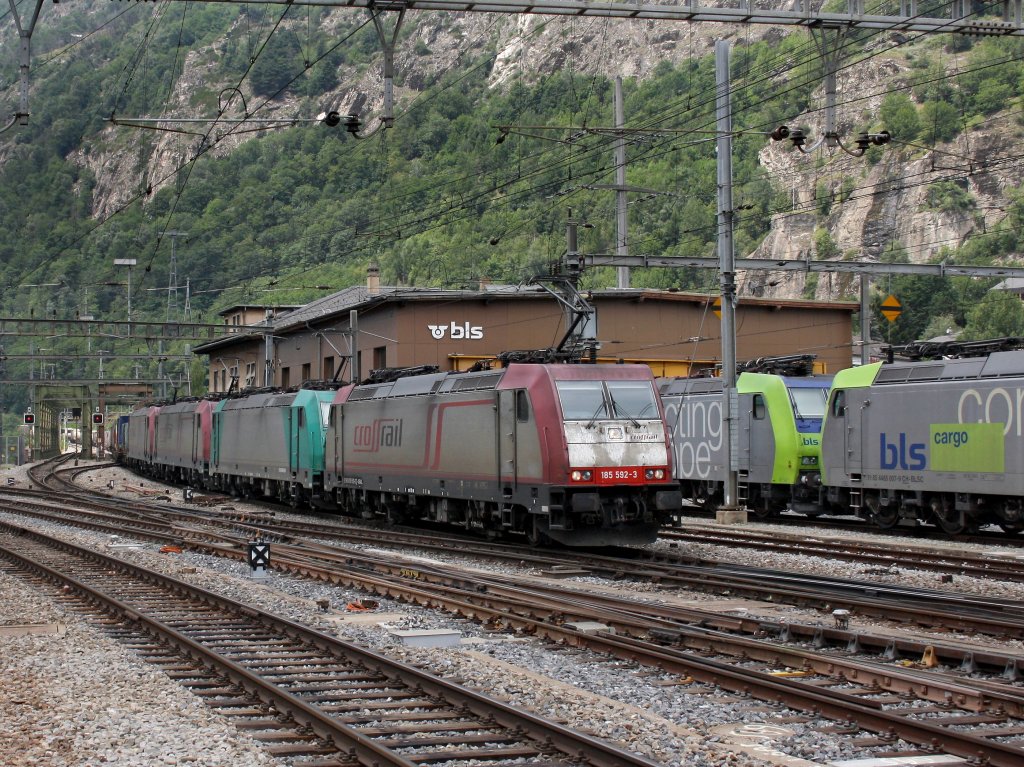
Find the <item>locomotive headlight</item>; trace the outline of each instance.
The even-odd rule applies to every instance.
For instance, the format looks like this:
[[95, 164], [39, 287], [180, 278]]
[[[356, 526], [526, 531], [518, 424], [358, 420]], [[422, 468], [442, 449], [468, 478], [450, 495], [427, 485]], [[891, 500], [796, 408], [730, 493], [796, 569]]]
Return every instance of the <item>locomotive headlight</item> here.
[[645, 469], [645, 478], [648, 480], [661, 480], [665, 478], [665, 470], [660, 468], [656, 469]]
[[570, 475], [573, 481], [590, 481], [592, 478], [592, 472], [589, 470], [573, 470]]
[[608, 439], [613, 440], [617, 440], [621, 441], [624, 437], [624, 433], [622, 427], [609, 427], [606, 432]]
[[806, 466], [812, 466], [817, 464], [817, 456], [801, 456], [801, 465]]

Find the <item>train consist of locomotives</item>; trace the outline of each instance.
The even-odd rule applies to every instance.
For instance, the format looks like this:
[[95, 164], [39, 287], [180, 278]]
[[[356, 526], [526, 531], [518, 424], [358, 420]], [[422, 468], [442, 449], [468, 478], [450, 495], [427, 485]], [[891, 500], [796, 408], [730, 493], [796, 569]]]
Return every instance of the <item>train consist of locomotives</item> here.
[[[1024, 531], [1024, 350], [1011, 350], [960, 358], [873, 364], [840, 371], [834, 378], [791, 370], [786, 374], [741, 373], [737, 378], [735, 459], [738, 473], [738, 499], [760, 517], [770, 517], [786, 509], [810, 515], [857, 515], [883, 528], [930, 522], [951, 535], [995, 523], [1011, 534]], [[658, 383], [672, 437], [675, 472], [685, 498], [712, 508], [722, 502], [725, 473], [724, 457], [723, 384], [719, 379], [663, 379]]]
[[462, 373], [393, 374], [361, 385], [251, 393], [219, 400], [205, 399], [144, 407], [129, 415], [121, 446], [126, 464], [137, 471], [164, 480], [249, 497], [259, 497], [365, 517], [384, 516], [393, 521], [426, 521], [453, 524], [490, 536], [519, 533], [538, 543], [550, 540], [573, 546], [649, 543], [683, 501], [674, 480], [664, 415], [649, 367], [635, 365], [512, 364], [504, 369]]
[[[656, 388], [647, 367], [636, 365], [513, 364], [502, 370], [411, 375], [324, 391], [257, 392], [221, 400], [201, 400], [141, 408], [110, 432], [131, 467], [150, 475], [199, 487], [370, 517], [449, 523], [492, 536], [510, 532], [571, 545], [635, 544], [654, 540], [658, 527], [680, 511], [683, 498], [713, 509], [722, 502], [726, 472], [723, 380], [716, 378], [660, 378]], [[787, 510], [814, 516], [855, 514], [884, 528], [930, 522], [950, 534], [994, 524], [1013, 534], [1024, 529], [1024, 349], [1005, 350], [1010, 339], [975, 344], [979, 355], [867, 365], [828, 376], [813, 373], [813, 357], [803, 356], [756, 361], [739, 374], [731, 412], [736, 424], [733, 455], [738, 473], [738, 500], [763, 519]]]

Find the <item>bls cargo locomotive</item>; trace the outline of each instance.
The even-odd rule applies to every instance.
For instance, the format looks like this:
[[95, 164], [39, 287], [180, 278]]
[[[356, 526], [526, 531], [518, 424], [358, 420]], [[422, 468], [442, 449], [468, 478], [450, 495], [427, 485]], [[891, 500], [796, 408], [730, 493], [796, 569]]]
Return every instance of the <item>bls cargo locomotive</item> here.
[[[824, 513], [819, 462], [822, 422], [832, 377], [813, 373], [813, 356], [801, 355], [750, 361], [737, 378], [737, 399], [732, 408], [738, 439], [734, 449], [738, 473], [738, 499], [757, 516], [769, 517], [787, 508], [811, 515]], [[671, 435], [675, 476], [680, 482], [683, 496], [711, 509], [722, 502], [727, 469], [725, 465], [724, 381], [720, 378], [671, 378], [658, 381]], [[775, 370], [781, 372], [755, 372], [759, 370]]]
[[128, 463], [137, 470], [203, 487], [369, 517], [448, 523], [490, 536], [519, 532], [535, 542], [554, 541], [579, 547], [654, 541], [659, 527], [682, 504], [678, 486], [672, 478], [670, 448], [661, 404], [647, 366], [513, 363], [502, 369], [473, 372], [378, 375], [368, 383], [346, 385], [336, 389], [256, 393], [224, 399], [142, 408], [129, 419]]
[[839, 372], [834, 380], [823, 430], [823, 474], [829, 502], [848, 508], [886, 528], [919, 520], [931, 521], [950, 534], [986, 524], [996, 524], [1012, 534], [1024, 529], [1024, 351], [998, 351], [986, 356], [871, 365]]

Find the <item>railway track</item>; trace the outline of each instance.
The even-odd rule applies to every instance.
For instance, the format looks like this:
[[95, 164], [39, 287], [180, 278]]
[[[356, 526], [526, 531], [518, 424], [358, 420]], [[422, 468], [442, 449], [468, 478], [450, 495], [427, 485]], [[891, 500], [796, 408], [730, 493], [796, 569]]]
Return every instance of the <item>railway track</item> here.
[[1024, 554], [1007, 550], [1005, 556], [973, 555], [957, 550], [937, 550], [908, 544], [876, 543], [851, 539], [831, 540], [805, 533], [788, 535], [777, 532], [764, 532], [716, 527], [703, 525], [685, 530], [665, 530], [659, 535], [663, 540], [724, 546], [731, 548], [746, 548], [807, 556], [819, 556], [861, 563], [881, 568], [916, 568], [945, 573], [960, 577], [987, 578], [1024, 583]]
[[[630, 549], [619, 553], [633, 558], [580, 552], [538, 553], [527, 548], [459, 539], [459, 552], [467, 556], [502, 559], [552, 569], [573, 566], [600, 578], [645, 580], [665, 586], [786, 603], [815, 609], [844, 610], [852, 615], [869, 616], [907, 624], [1014, 638], [1024, 637], [1024, 609], [1015, 601], [979, 598], [950, 592], [853, 581], [717, 563], [696, 562], [687, 557], [651, 556]], [[258, 537], [279, 545], [297, 545], [309, 552], [312, 539], [331, 539], [343, 545], [356, 541], [380, 546], [382, 533], [324, 524], [280, 523], [271, 518], [248, 521], [244, 515], [148, 506], [132, 509], [119, 506], [115, 511], [92, 511], [80, 524], [108, 534], [130, 535], [174, 545], [190, 545], [220, 555], [241, 557], [246, 543]], [[388, 543], [450, 554], [453, 542], [450, 537], [388, 531]], [[365, 567], [387, 569], [398, 575], [409, 566], [387, 564], [393, 560], [351, 551], [343, 555], [350, 560], [368, 562]], [[67, 519], [70, 512], [66, 506], [41, 510], [23, 506], [23, 513], [47, 519]], [[90, 501], [90, 509], [100, 505]]]
[[[874, 732], [877, 743], [900, 736], [927, 752], [940, 743], [948, 752], [970, 756], [984, 753], [990, 764], [1018, 764], [1024, 757], [1020, 746], [1022, 697], [1015, 683], [1023, 672], [1019, 658], [934, 644], [908, 642], [820, 626], [802, 626], [667, 607], [630, 600], [602, 598], [561, 587], [514, 583], [506, 576], [491, 578], [395, 560], [394, 556], [376, 556], [293, 537], [303, 524], [286, 533], [274, 530], [275, 520], [263, 520], [280, 539], [275, 548], [275, 568], [312, 578], [360, 587], [378, 594], [446, 610], [500, 627], [513, 628], [571, 646], [593, 649], [767, 701], [781, 701], [798, 710], [821, 712], [839, 721], [849, 721]], [[220, 532], [220, 543], [201, 542], [200, 516], [189, 511], [190, 531], [198, 537], [190, 545], [213, 552], [240, 557], [243, 538], [233, 540]], [[579, 621], [603, 621], [618, 632], [593, 635], [573, 630]], [[1020, 617], [1019, 605], [994, 605], [1014, 632]], [[219, 521], [250, 534], [253, 528], [235, 520]], [[988, 679], [969, 679], [965, 672], [988, 671]], [[307, 531], [317, 535], [333, 525], [315, 524]], [[876, 661], [863, 658], [868, 647], [875, 647]], [[901, 668], [899, 659], [916, 656], [919, 660]], [[951, 664], [942, 674], [926, 667]], [[779, 645], [802, 641], [811, 648]]]
[[[1024, 537], [1018, 532], [1008, 532], [1004, 530], [996, 530], [994, 525], [984, 528], [956, 533], [950, 533], [929, 524], [916, 522], [888, 527], [882, 527], [852, 514], [845, 516], [808, 516], [791, 512], [767, 514], [750, 513], [750, 521], [776, 526], [795, 527], [805, 531], [810, 530], [832, 531], [841, 530], [867, 533], [883, 537], [918, 537], [922, 539], [952, 540], [969, 543], [992, 544], [1015, 547], [1024, 547]], [[714, 520], [717, 511], [696, 505], [684, 505], [676, 515], [677, 524], [684, 525], [687, 519]]]
[[51, 588], [54, 594], [103, 625], [107, 632], [133, 648], [141, 657], [157, 665], [280, 756], [331, 759], [334, 764], [402, 767], [446, 761], [493, 765], [505, 762], [548, 767], [584, 765], [654, 767], [655, 763], [381, 655], [171, 578], [31, 531], [2, 524], [0, 551], [7, 571]]

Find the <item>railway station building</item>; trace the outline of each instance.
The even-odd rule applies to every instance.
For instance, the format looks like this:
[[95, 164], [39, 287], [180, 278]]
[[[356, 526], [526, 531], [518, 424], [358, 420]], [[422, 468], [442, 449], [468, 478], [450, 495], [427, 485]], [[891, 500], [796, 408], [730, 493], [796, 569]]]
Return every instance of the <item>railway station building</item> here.
[[[209, 392], [226, 392], [237, 378], [236, 388], [293, 387], [310, 380], [362, 380], [374, 369], [434, 365], [441, 370], [462, 370], [505, 351], [546, 349], [558, 343], [568, 328], [566, 307], [548, 291], [538, 287], [481, 285], [479, 290], [453, 290], [382, 286], [372, 266], [366, 284], [351, 287], [299, 307], [235, 306], [220, 313], [226, 324], [235, 328], [227, 336], [195, 347], [194, 353], [209, 357]], [[611, 289], [586, 292], [587, 302], [595, 308], [594, 319], [584, 334], [596, 338], [598, 362], [648, 363], [657, 375], [675, 376], [715, 367], [721, 360], [721, 324], [714, 295], [647, 289]], [[814, 354], [818, 371], [833, 373], [852, 365], [852, 316], [860, 308], [856, 302], [823, 302], [742, 297], [736, 308], [737, 361], [792, 354]]]

